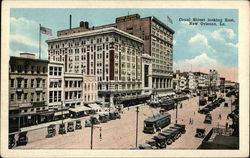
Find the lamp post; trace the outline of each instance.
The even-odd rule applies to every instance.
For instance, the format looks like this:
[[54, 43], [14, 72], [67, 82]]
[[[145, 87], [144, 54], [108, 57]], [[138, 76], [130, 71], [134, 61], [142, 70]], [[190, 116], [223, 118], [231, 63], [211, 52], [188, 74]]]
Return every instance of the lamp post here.
[[138, 116], [139, 110], [139, 106], [137, 106], [136, 109], [136, 147], [137, 149], [138, 136]]
[[176, 125], [178, 122], [178, 102], [177, 100], [176, 107]]

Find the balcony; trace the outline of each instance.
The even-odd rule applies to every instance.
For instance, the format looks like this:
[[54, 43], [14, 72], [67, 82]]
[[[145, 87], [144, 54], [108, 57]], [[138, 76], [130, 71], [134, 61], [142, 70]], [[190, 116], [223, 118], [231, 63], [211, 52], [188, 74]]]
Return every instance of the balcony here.
[[34, 90], [39, 91], [43, 91], [43, 88], [37, 88]]

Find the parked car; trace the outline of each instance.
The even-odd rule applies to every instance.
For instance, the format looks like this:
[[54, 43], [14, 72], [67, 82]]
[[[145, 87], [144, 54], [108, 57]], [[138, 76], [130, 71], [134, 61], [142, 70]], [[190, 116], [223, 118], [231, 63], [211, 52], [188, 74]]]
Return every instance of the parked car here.
[[64, 124], [60, 124], [59, 127], [59, 132], [57, 133], [62, 134], [66, 134], [65, 124], [63, 123]]
[[71, 120], [71, 122], [68, 122], [67, 131], [68, 132], [73, 132], [74, 130], [74, 124]]
[[158, 135], [160, 135], [164, 136], [166, 140], [166, 144], [168, 145], [173, 144], [171, 143], [175, 141], [175, 134], [172, 132], [162, 132]]
[[156, 147], [160, 149], [166, 148], [166, 138], [164, 136], [158, 135], [156, 136], [153, 137], [153, 138], [156, 142]]
[[106, 123], [108, 121], [106, 115], [104, 114], [100, 114], [99, 117], [99, 121], [102, 123]]
[[179, 137], [179, 132], [176, 130], [172, 129], [168, 129], [161, 132], [164, 133], [170, 133], [173, 137], [174, 138], [173, 141], [177, 140]]
[[77, 130], [78, 129], [82, 129], [81, 120], [76, 120], [76, 124], [75, 129]]
[[225, 102], [224, 105], [224, 107], [228, 107], [228, 103]]
[[204, 138], [205, 136], [205, 128], [197, 128], [196, 131], [196, 135], [195, 136], [199, 138]]
[[152, 149], [157, 149], [156, 144], [156, 140], [152, 139], [148, 140], [144, 143], [151, 145]]
[[120, 119], [121, 117], [119, 113], [117, 112], [110, 112], [109, 114], [110, 120]]
[[200, 110], [198, 112], [202, 114], [206, 114], [210, 112], [211, 110], [209, 108], [205, 107]]
[[185, 125], [183, 124], [175, 124], [175, 126], [181, 127], [181, 133], [184, 134], [186, 133]]
[[207, 104], [207, 100], [205, 98], [201, 98], [199, 101], [199, 106], [203, 106]]
[[92, 125], [91, 121], [89, 120], [85, 120], [85, 127], [91, 127]]
[[90, 120], [93, 125], [98, 124], [100, 124], [100, 121], [96, 118], [98, 117], [92, 116], [91, 115]]
[[139, 144], [139, 149], [152, 149], [152, 146], [149, 144]]
[[212, 118], [211, 114], [206, 114], [205, 116], [204, 123], [211, 124], [212, 122]]
[[8, 148], [10, 149], [14, 147], [16, 142], [15, 137], [14, 133], [13, 135], [12, 133], [10, 136], [9, 134], [9, 139]]
[[22, 132], [20, 133], [19, 134], [18, 139], [16, 143], [17, 146], [22, 145], [26, 145], [28, 142], [27, 132]]
[[46, 137], [52, 137], [56, 135], [56, 125], [55, 124], [51, 124], [47, 127], [47, 131], [48, 133]]
[[179, 138], [181, 136], [182, 132], [182, 128], [178, 126], [171, 126], [170, 129], [177, 129], [179, 132]]

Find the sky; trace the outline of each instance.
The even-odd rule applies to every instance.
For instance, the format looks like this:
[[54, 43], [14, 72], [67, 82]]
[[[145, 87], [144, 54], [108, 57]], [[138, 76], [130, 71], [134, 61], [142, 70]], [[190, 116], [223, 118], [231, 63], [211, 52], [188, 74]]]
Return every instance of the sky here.
[[[208, 73], [210, 69], [214, 69], [218, 71], [221, 77], [226, 77], [226, 80], [238, 81], [238, 10], [234, 9], [152, 9], [148, 8], [132, 9], [114, 9], [110, 8], [106, 9], [83, 8], [77, 9], [65, 9], [29, 8], [10, 8], [10, 56], [19, 56], [19, 52], [26, 52], [38, 54], [39, 46], [39, 24], [45, 27], [52, 29], [52, 36], [42, 34], [41, 51], [42, 52], [41, 56], [43, 59], [47, 59], [47, 45], [45, 41], [48, 38], [56, 36], [57, 31], [67, 29], [69, 28], [69, 15], [72, 14], [72, 28], [79, 27], [79, 21], [88, 21], [90, 26], [97, 26], [114, 23], [116, 17], [124, 16], [130, 14], [138, 13], [142, 17], [154, 16], [175, 31], [173, 44], [173, 64], [174, 70], [189, 71], [198, 71]], [[217, 25], [204, 25], [200, 22], [208, 23], [208, 19], [222, 19], [224, 25], [220, 25], [220, 22], [215, 22]], [[194, 23], [193, 18], [203, 19], [206, 21], [199, 21], [197, 25], [190, 25], [189, 21]], [[167, 16], [172, 19], [173, 24], [169, 23]], [[225, 22], [225, 18], [234, 20]]]

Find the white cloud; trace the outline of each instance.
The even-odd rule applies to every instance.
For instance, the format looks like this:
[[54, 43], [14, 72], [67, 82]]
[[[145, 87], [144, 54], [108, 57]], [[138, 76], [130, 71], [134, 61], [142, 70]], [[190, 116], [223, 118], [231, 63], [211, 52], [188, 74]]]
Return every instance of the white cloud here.
[[228, 39], [234, 39], [235, 35], [236, 36], [233, 30], [232, 29], [222, 28], [217, 30], [214, 31], [214, 33], [213, 31], [211, 35], [213, 39], [214, 38], [216, 40], [218, 40], [224, 42]]
[[24, 36], [20, 34], [11, 34], [10, 36], [10, 40], [16, 42], [29, 46], [38, 48], [38, 43], [26, 36]]
[[189, 41], [187, 42], [192, 43], [198, 43], [203, 44], [207, 46], [208, 46], [208, 41], [206, 37], [202, 34], [199, 33], [195, 35], [196, 36], [191, 37]]
[[235, 48], [238, 48], [238, 43], [235, 44], [233, 43], [228, 42], [230, 43], [225, 43], [225, 45]]

